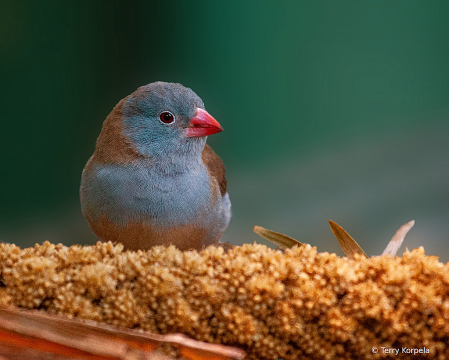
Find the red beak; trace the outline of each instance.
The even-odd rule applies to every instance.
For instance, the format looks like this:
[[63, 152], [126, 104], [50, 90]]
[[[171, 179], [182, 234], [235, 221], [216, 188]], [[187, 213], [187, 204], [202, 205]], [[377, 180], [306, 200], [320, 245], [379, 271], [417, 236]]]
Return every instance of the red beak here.
[[222, 127], [208, 112], [198, 107], [196, 110], [195, 116], [191, 118], [186, 134], [189, 137], [201, 137], [211, 135], [223, 131]]

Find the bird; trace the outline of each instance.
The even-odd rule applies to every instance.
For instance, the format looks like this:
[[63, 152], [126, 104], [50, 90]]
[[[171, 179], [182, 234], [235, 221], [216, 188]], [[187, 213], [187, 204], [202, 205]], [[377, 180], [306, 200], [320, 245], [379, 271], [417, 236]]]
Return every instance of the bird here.
[[229, 224], [231, 217], [231, 207], [223, 162], [206, 142], [208, 136], [224, 130], [215, 118], [206, 111], [203, 101], [196, 93], [180, 84], [159, 81], [141, 87], [118, 103], [104, 121], [94, 152], [83, 169], [81, 177], [80, 194], [81, 210], [91, 229], [100, 240], [121, 243], [128, 250], [146, 250], [158, 245], [173, 245], [182, 250], [199, 250], [210, 245], [218, 245], [219, 241]]

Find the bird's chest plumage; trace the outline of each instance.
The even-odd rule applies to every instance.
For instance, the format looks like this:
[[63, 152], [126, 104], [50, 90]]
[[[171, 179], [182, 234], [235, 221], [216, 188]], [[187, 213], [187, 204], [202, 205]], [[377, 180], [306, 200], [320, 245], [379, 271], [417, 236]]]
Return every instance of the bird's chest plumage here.
[[81, 194], [83, 206], [83, 213], [93, 220], [104, 217], [117, 226], [126, 226], [132, 223], [139, 223], [155, 228], [168, 229], [190, 224], [200, 226], [216, 205], [211, 187], [211, 182], [206, 167], [202, 164], [192, 170], [175, 173], [168, 173], [149, 167], [132, 164], [124, 165], [95, 164], [83, 173]]

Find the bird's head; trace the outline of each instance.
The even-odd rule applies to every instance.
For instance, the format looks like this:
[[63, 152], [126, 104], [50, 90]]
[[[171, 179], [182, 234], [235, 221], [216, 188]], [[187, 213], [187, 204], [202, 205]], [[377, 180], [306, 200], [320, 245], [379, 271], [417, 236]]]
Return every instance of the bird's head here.
[[190, 89], [175, 83], [155, 82], [138, 88], [135, 92], [120, 101], [104, 121], [100, 135], [97, 140], [95, 154], [97, 162], [110, 163], [129, 163], [143, 157], [163, 165], [178, 164], [182, 167], [190, 162], [192, 166], [199, 160], [208, 135], [214, 134], [223, 130], [220, 124], [205, 110], [202, 100]]
[[203, 101], [190, 89], [176, 83], [155, 82], [142, 87], [124, 99], [122, 110], [122, 128], [123, 134], [130, 144], [143, 156], [153, 157], [157, 161], [159, 157], [186, 156], [193, 152], [200, 153], [204, 146], [207, 136], [224, 130], [221, 126], [204, 108]]

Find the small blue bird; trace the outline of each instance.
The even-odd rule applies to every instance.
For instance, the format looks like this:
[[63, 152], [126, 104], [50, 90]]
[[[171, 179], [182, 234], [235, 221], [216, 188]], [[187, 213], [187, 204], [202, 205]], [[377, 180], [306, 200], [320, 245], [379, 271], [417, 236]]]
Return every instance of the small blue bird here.
[[80, 192], [82, 212], [94, 233], [103, 241], [122, 242], [127, 250], [147, 249], [153, 246], [173, 244], [181, 250], [196, 249], [217, 243], [227, 227], [231, 217], [229, 196], [226, 190], [225, 168], [221, 160], [206, 142], [207, 136], [220, 132], [224, 129], [205, 109], [203, 102], [192, 90], [176, 83], [155, 82], [139, 88], [133, 93], [120, 101], [105, 120], [93, 155], [86, 164], [82, 174]]

